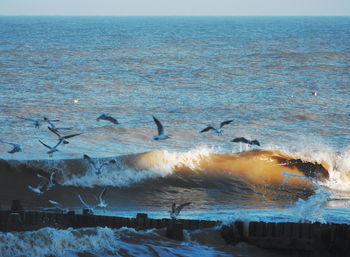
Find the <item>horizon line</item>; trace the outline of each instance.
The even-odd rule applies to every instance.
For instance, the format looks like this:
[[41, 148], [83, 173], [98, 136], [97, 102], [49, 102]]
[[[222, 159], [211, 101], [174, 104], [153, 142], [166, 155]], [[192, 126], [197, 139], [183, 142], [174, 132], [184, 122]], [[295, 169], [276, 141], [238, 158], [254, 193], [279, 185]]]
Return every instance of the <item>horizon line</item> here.
[[161, 15], [153, 14], [155, 15], [149, 14], [138, 15], [120, 14], [0, 14], [0, 16], [4, 17], [5, 16], [23, 16], [34, 17], [32, 16], [41, 17], [39, 16], [46, 17], [60, 16], [65, 17], [350, 17], [350, 15], [335, 15], [319, 14], [315, 15], [311, 14], [307, 15], [300, 14], [286, 15], [273, 14], [267, 15], [259, 15], [261, 14], [255, 15], [248, 15], [250, 14], [244, 15], [225, 15], [205, 14], [183, 15]]

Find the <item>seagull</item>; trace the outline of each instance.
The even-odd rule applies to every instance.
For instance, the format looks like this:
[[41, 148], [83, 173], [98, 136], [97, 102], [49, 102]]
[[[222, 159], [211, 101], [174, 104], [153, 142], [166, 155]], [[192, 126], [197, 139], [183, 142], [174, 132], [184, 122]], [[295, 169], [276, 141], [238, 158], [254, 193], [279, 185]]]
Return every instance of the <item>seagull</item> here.
[[43, 191], [44, 185], [44, 183], [42, 182], [40, 182], [37, 187], [33, 187], [30, 185], [28, 185], [28, 188], [39, 195], [41, 195], [45, 192]]
[[88, 211], [92, 213], [94, 211], [94, 207], [89, 206], [82, 198], [79, 193], [78, 196], [79, 199], [86, 209], [90, 210]]
[[87, 160], [90, 165], [96, 170], [96, 174], [98, 175], [102, 173], [102, 168], [105, 166], [110, 164], [111, 163], [115, 163], [115, 160], [110, 160], [109, 162], [105, 162], [100, 165], [99, 165], [89, 156], [85, 154], [84, 153], [83, 157], [86, 161]]
[[69, 143], [66, 139], [74, 137], [82, 134], [83, 133], [78, 133], [65, 136], [61, 136], [57, 131], [50, 127], [47, 127], [48, 129], [56, 135], [58, 136], [59, 143], [60, 142], [64, 144], [69, 144]]
[[96, 199], [100, 202], [95, 206], [101, 208], [106, 208], [108, 204], [106, 203], [104, 199], [103, 199], [106, 193], [107, 189], [108, 188], [104, 188], [100, 194], [98, 199]]
[[54, 125], [52, 121], [59, 121], [57, 120], [51, 120], [46, 117], [43, 117], [43, 121], [46, 121], [48, 123], [52, 130], [58, 133], [59, 130], [63, 130], [64, 129], [69, 130], [72, 128], [58, 128]]
[[258, 140], [251, 140], [247, 139], [244, 137], [236, 137], [238, 138], [234, 138], [234, 139], [230, 141], [233, 142], [240, 142], [251, 145], [255, 145], [260, 146], [260, 144]]
[[156, 123], [158, 131], [158, 136], [154, 136], [154, 140], [164, 140], [170, 138], [170, 135], [168, 135], [164, 134], [164, 129], [161, 123], [158, 119], [153, 116], [152, 116], [155, 123]]
[[171, 211], [169, 211], [170, 215], [170, 216], [172, 219], [176, 219], [179, 214], [184, 207], [190, 205], [191, 203], [192, 202], [188, 202], [183, 204], [182, 204], [178, 206], [177, 207], [175, 202], [174, 204], [173, 202]]
[[57, 202], [52, 200], [47, 200], [58, 209], [64, 212], [67, 212], [68, 210], [69, 209], [64, 209], [61, 204]]
[[40, 143], [49, 149], [51, 149], [46, 153], [49, 154], [51, 157], [54, 152], [58, 152], [58, 151], [57, 147], [62, 143], [61, 139], [55, 146], [52, 147], [44, 143], [40, 140], [39, 141]]
[[50, 175], [50, 178], [49, 179], [46, 177], [39, 174], [37, 174], [37, 177], [44, 180], [46, 184], [47, 190], [51, 189], [54, 185], [55, 187], [54, 178], [56, 174], [56, 172], [52, 172]]
[[21, 152], [22, 150], [21, 146], [18, 144], [13, 143], [4, 141], [2, 140], [0, 140], [0, 143], [3, 143], [8, 144], [13, 146], [13, 148], [7, 152], [12, 154], [17, 152]]
[[105, 113], [102, 114], [96, 119], [97, 121], [102, 120], [104, 120], [112, 122], [114, 124], [119, 124], [119, 122], [113, 117], [107, 114], [103, 114]]
[[[16, 116], [17, 118], [33, 122], [33, 123], [35, 127], [35, 128], [39, 128], [41, 125], [41, 123], [45, 121], [47, 122], [48, 118], [47, 120], [45, 120], [45, 116], [44, 119], [34, 119], [22, 117]], [[60, 120], [58, 120], [49, 120], [52, 122], [56, 122]]]
[[200, 133], [206, 132], [210, 130], [214, 130], [218, 135], [221, 135], [223, 131], [222, 127], [225, 125], [231, 124], [230, 123], [234, 120], [229, 120], [221, 122], [220, 127], [218, 128], [214, 128], [213, 126], [209, 125], [207, 127], [200, 131]]

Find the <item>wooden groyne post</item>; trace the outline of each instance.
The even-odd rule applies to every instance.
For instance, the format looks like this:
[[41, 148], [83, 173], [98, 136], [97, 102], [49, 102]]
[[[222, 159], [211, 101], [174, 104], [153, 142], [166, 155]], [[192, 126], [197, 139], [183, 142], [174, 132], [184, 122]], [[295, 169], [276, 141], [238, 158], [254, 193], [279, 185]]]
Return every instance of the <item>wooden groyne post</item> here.
[[0, 231], [4, 232], [17, 231], [25, 231], [36, 230], [45, 227], [52, 227], [62, 229], [68, 228], [99, 227], [108, 227], [113, 229], [117, 228], [126, 227], [133, 228], [137, 230], [141, 230], [166, 228], [166, 235], [173, 239], [179, 240], [183, 240], [183, 229], [192, 230], [217, 226], [220, 222], [214, 221], [199, 220], [171, 219], [155, 219], [149, 218], [147, 214], [143, 213], [138, 213], [135, 218], [118, 217], [95, 215], [89, 210], [84, 209], [81, 214], [78, 214], [73, 211], [69, 211], [65, 213], [34, 211], [25, 211], [19, 200], [14, 200], [12, 203], [11, 209], [6, 211], [0, 209]]
[[221, 230], [221, 234], [227, 243], [234, 245], [240, 242], [245, 242], [262, 248], [280, 250], [288, 252], [301, 257], [345, 257], [350, 256], [350, 226], [346, 224], [297, 223], [288, 222], [280, 223], [252, 222], [243, 222], [237, 221], [228, 226], [222, 226]]

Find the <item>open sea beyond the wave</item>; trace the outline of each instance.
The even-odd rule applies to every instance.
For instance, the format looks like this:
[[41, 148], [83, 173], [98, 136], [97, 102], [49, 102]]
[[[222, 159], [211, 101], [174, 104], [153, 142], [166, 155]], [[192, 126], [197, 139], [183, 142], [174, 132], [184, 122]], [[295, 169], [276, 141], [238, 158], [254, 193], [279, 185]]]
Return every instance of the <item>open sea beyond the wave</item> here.
[[[142, 211], [153, 218], [168, 218], [172, 203], [193, 202], [180, 213], [179, 218], [218, 220], [228, 223], [233, 221], [316, 222], [350, 223], [350, 17], [77, 17], [55, 16], [0, 16], [0, 140], [20, 144], [23, 151], [11, 154], [9, 144], [0, 143], [0, 204], [3, 209], [9, 208], [13, 199], [20, 199], [26, 210], [46, 210], [54, 207], [48, 200], [59, 202], [64, 208], [79, 211], [83, 208], [78, 195], [91, 205], [97, 204], [96, 198], [105, 187], [107, 208], [95, 208], [97, 214], [131, 217]], [[0, 233], [0, 256], [235, 256], [289, 256], [244, 244], [229, 246], [224, 243], [217, 229], [186, 232], [184, 243], [165, 238], [164, 231], [152, 230], [114, 229], [100, 228], [64, 229], [46, 228], [30, 232]], [[52, 155], [47, 154], [48, 149], [38, 141], [53, 147], [59, 138], [47, 128], [49, 124], [43, 120], [38, 128], [30, 121], [18, 117], [41, 120], [45, 117], [56, 121], [54, 126], [67, 128], [58, 131], [61, 135], [82, 134], [68, 139], [69, 144], [61, 144]], [[41, 180], [36, 174], [49, 177], [52, 172], [56, 173], [54, 186], [39, 196], [27, 186], [37, 187]], [[164, 140], [153, 140], [158, 131], [152, 115], [160, 121], [171, 138]], [[212, 130], [200, 133], [208, 124], [217, 127], [225, 120], [234, 120], [223, 127], [223, 132], [220, 136]], [[237, 137], [259, 140], [261, 146], [230, 142]], [[106, 120], [96, 120], [103, 112], [118, 119], [118, 125]], [[90, 156], [97, 166], [105, 164], [98, 173], [84, 155]]]

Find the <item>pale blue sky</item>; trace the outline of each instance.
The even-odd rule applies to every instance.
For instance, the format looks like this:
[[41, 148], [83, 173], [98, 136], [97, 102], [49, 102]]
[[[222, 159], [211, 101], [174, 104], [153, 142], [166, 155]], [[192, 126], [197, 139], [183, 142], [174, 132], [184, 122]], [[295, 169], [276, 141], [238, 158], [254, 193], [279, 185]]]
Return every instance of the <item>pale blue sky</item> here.
[[0, 15], [219, 15], [226, 15], [230, 16], [243, 15], [311, 15], [350, 16], [350, 0], [0, 0]]

